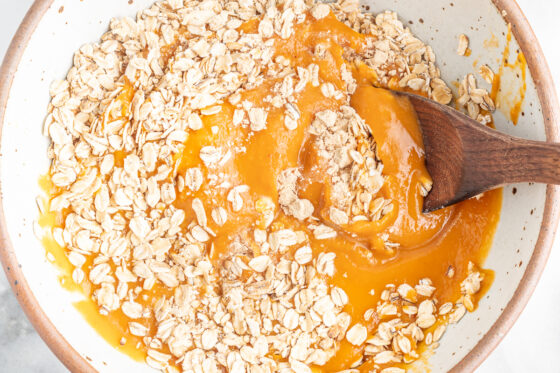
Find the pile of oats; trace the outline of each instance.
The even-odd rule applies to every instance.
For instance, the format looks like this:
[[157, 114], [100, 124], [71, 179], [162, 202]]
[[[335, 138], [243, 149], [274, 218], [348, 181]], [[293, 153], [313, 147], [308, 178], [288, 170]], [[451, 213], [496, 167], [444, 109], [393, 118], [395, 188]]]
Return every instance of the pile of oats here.
[[329, 220], [336, 225], [344, 225], [358, 221], [374, 221], [379, 219], [392, 209], [391, 201], [376, 196], [384, 183], [382, 172], [383, 165], [376, 156], [375, 145], [369, 128], [361, 117], [349, 106], [342, 106], [338, 112], [327, 110], [317, 113], [311, 125], [309, 132], [316, 136], [316, 146], [320, 156], [326, 164], [325, 168], [331, 180], [332, 188], [330, 199], [332, 203], [329, 212]]
[[[462, 297], [455, 303], [447, 302], [440, 305], [434, 295], [436, 289], [429, 278], [421, 279], [418, 284], [413, 287], [405, 283], [398, 286], [388, 284], [381, 294], [381, 298], [375, 308], [368, 309], [364, 315], [364, 320], [369, 321], [376, 317], [379, 321], [375, 334], [365, 340], [365, 346], [363, 358], [355, 362], [354, 366], [358, 366], [371, 357], [376, 364], [412, 363], [420, 357], [417, 350], [418, 344], [423, 343], [427, 346], [435, 348], [446, 330], [447, 326], [459, 322], [466, 312], [473, 310], [472, 295], [479, 291], [484, 275], [476, 269], [473, 263], [469, 261], [469, 276], [461, 283]], [[404, 369], [394, 367], [386, 369], [386, 373], [405, 373]]]
[[[459, 107], [465, 109], [467, 114], [472, 118], [483, 124], [489, 124], [492, 120], [491, 114], [496, 108], [494, 102], [490, 96], [489, 92], [483, 88], [477, 87], [477, 81], [473, 74], [468, 74], [462, 80], [459, 87], [459, 97], [456, 102]], [[488, 76], [488, 70], [481, 70], [486, 76]]]
[[[496, 106], [487, 89], [477, 86], [477, 80], [473, 74], [468, 74], [460, 81], [458, 93], [458, 99], [456, 100], [457, 108], [465, 112], [468, 116], [482, 124], [488, 124], [492, 122], [492, 118], [491, 113], [496, 110]], [[492, 86], [495, 75], [491, 68], [485, 64], [479, 67], [478, 72], [485, 82]], [[458, 42], [457, 54], [461, 56], [466, 56], [468, 51], [469, 39], [465, 34], [460, 34]]]
[[[357, 85], [345, 64], [341, 72], [344, 90], [319, 79], [319, 65], [294, 66], [291, 56], [275, 55], [275, 40], [293, 38], [296, 24], [326, 17], [333, 11], [338, 19], [355, 30], [368, 35], [362, 51], [344, 50], [348, 63], [365, 64], [376, 72], [379, 86], [409, 87], [447, 105], [451, 100], [451, 91], [441, 79], [431, 47], [414, 37], [392, 11], [374, 15], [360, 12], [358, 1], [347, 0], [329, 5], [293, 0], [279, 2], [215, 0], [166, 0], [140, 12], [136, 18], [113, 19], [99, 42], [81, 47], [65, 80], [53, 82], [45, 132], [52, 141], [48, 154], [52, 162], [50, 173], [55, 189], [49, 207], [65, 220], [51, 232], [75, 268], [72, 275], [75, 283], [91, 283], [92, 296], [103, 315], [120, 309], [129, 320], [129, 334], [142, 338], [149, 366], [169, 372], [176, 366], [187, 372], [268, 372], [279, 371], [310, 372], [310, 365], [322, 366], [334, 356], [342, 340], [363, 348], [363, 361], [372, 358], [386, 373], [401, 371], [386, 364], [414, 360], [416, 343], [439, 340], [445, 326], [424, 337], [424, 332], [435, 324], [437, 315], [449, 315], [449, 322], [460, 318], [466, 309], [472, 309], [472, 295], [479, 291], [482, 275], [473, 269], [463, 284], [463, 305], [437, 305], [429, 279], [415, 286], [386, 287], [381, 303], [363, 318], [367, 321], [374, 314], [392, 318], [371, 330], [344, 311], [349, 298], [343, 289], [330, 285], [329, 280], [336, 273], [334, 252], [313, 253], [310, 241], [334, 238], [338, 231], [323, 223], [310, 200], [299, 198], [297, 191], [298, 169], [285, 169], [278, 179], [278, 206], [269, 198], [252, 196], [249, 186], [235, 183], [222, 169], [245, 149], [233, 140], [223, 145], [207, 144], [199, 151], [200, 164], [179, 172], [187, 138], [203, 128], [202, 115], [218, 114], [226, 102], [234, 106], [232, 126], [243, 126], [255, 133], [267, 130], [267, 116], [271, 107], [284, 109], [284, 124], [289, 131], [299, 127], [301, 114], [294, 96], [309, 84], [342, 103], [339, 110], [318, 112], [309, 131], [314, 136], [333, 188], [333, 204], [326, 219], [338, 226], [361, 220], [377, 221], [392, 208], [391, 201], [376, 196], [383, 183], [382, 165], [375, 155], [376, 144], [362, 118], [347, 104]], [[210, 259], [217, 230], [249, 206], [260, 214], [252, 229], [231, 239], [229, 254], [217, 263]], [[269, 81], [274, 81], [271, 95], [259, 104], [242, 99], [242, 94]], [[460, 101], [470, 108], [470, 102], [492, 106], [467, 78]], [[194, 194], [211, 190], [225, 190], [227, 205], [207, 205]], [[275, 223], [278, 211], [307, 223], [308, 230], [295, 231]], [[258, 33], [240, 32], [240, 26], [258, 16]], [[180, 195], [188, 196], [194, 217], [176, 203]], [[148, 302], [151, 289], [165, 289], [170, 294]], [[313, 54], [320, 58], [325, 49], [318, 43]]]
[[[392, 209], [391, 201], [377, 195], [384, 183], [384, 178], [382, 174], [382, 164], [375, 154], [375, 143], [369, 128], [352, 107], [343, 105], [338, 112], [327, 110], [316, 113], [314, 119], [309, 128], [308, 133], [314, 136], [314, 145], [317, 150], [321, 164], [316, 166], [325, 170], [328, 176], [327, 183], [331, 184], [331, 192], [328, 197], [332, 204], [329, 209], [326, 218], [330, 222], [336, 225], [342, 226], [359, 221], [376, 221]], [[283, 171], [278, 178], [279, 204], [286, 215], [302, 220], [310, 218], [314, 212], [314, 206], [309, 200], [298, 198], [298, 180], [302, 177], [298, 168], [291, 168]]]

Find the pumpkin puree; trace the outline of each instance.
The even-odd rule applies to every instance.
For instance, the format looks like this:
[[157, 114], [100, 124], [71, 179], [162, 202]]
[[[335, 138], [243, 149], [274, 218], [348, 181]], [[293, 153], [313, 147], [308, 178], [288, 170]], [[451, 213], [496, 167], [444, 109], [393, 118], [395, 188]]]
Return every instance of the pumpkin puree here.
[[[377, 145], [377, 153], [384, 166], [385, 183], [381, 192], [383, 197], [393, 200], [393, 210], [377, 222], [359, 222], [336, 228], [340, 232], [335, 239], [318, 241], [310, 234], [314, 256], [321, 251], [336, 252], [335, 273], [331, 283], [345, 290], [350, 300], [345, 310], [351, 315], [354, 322], [362, 322], [372, 333], [377, 324], [363, 320], [364, 310], [375, 306], [386, 284], [407, 283], [413, 285], [423, 278], [430, 278], [437, 290], [434, 295], [440, 303], [456, 301], [460, 296], [460, 282], [466, 278], [468, 261], [483, 265], [499, 218], [501, 203], [501, 190], [488, 192], [481, 196], [429, 214], [422, 214], [421, 186], [431, 182], [425, 166], [422, 139], [414, 110], [406, 99], [396, 97], [387, 90], [376, 87], [375, 72], [365, 65], [353, 65], [350, 69], [359, 86], [351, 98], [351, 105], [369, 126]], [[258, 227], [260, 214], [254, 203], [265, 195], [276, 202], [277, 217], [273, 226], [309, 231], [304, 223], [284, 215], [278, 207], [277, 175], [286, 168], [300, 167], [303, 176], [300, 185], [300, 198], [306, 198], [313, 202], [316, 216], [326, 219], [329, 202], [325, 191], [330, 185], [325, 171], [318, 166], [317, 155], [307, 130], [316, 112], [328, 109], [337, 110], [344, 102], [323, 96], [319, 88], [308, 84], [298, 97], [297, 104], [301, 112], [297, 129], [289, 132], [284, 125], [283, 110], [272, 107], [263, 100], [277, 81], [272, 79], [257, 88], [243, 93], [243, 99], [258, 103], [269, 110], [266, 130], [255, 133], [246, 128], [231, 125], [234, 107], [225, 102], [220, 113], [203, 117], [203, 128], [190, 134], [186, 141], [179, 168], [180, 175], [188, 168], [200, 165], [199, 151], [204, 146], [212, 145], [224, 148], [245, 147], [246, 151], [227, 162], [225, 169], [234, 185], [248, 184], [250, 192], [243, 194], [244, 209], [232, 215], [223, 227], [208, 222], [218, 237], [213, 239], [212, 259], [217, 263], [227, 250], [230, 238]], [[340, 76], [341, 66], [345, 62], [344, 47], [359, 51], [365, 39], [373, 37], [357, 33], [331, 15], [319, 21], [306, 21], [296, 26], [295, 37], [285, 41], [279, 38], [275, 41], [276, 54], [291, 57], [291, 62], [303, 67], [313, 63], [319, 64], [320, 78], [343, 90], [345, 85]], [[83, 267], [86, 275], [81, 287], [88, 299], [75, 305], [92, 326], [110, 343], [120, 350], [139, 360], [144, 358], [143, 344], [128, 332], [128, 319], [119, 310], [103, 317], [90, 297], [93, 289], [87, 278], [91, 263], [90, 259]], [[191, 206], [192, 198], [199, 197], [206, 206], [227, 206], [227, 190], [204, 186], [195, 194], [178, 193], [176, 206], [185, 210], [187, 223], [195, 218]], [[338, 353], [321, 370], [327, 372], [348, 368], [360, 355], [360, 349], [343, 340]], [[61, 282], [69, 289], [78, 289], [71, 279], [71, 268], [61, 247], [51, 238], [45, 238], [44, 244], [62, 270]], [[157, 283], [145, 298], [138, 298], [139, 302], [149, 303], [172, 292]], [[41, 225], [45, 227], [63, 226], [65, 217], [50, 213], [42, 216]], [[133, 89], [129, 84], [120, 97], [126, 116]], [[311, 53], [318, 42], [327, 46], [327, 57], [319, 60]], [[389, 241], [401, 244], [397, 249], [385, 249], [380, 237], [384, 233], [389, 235]], [[257, 22], [249, 21], [240, 28], [247, 32], [256, 32]], [[491, 271], [485, 271], [484, 289], [490, 285], [493, 277]], [[53, 191], [47, 177], [41, 181], [46, 191]], [[451, 266], [456, 274], [452, 277], [445, 276]], [[397, 82], [392, 82], [389, 88], [397, 89]], [[480, 299], [484, 290], [476, 294]]]
[[[527, 79], [527, 63], [524, 54], [518, 50], [515, 55], [514, 62], [510, 62], [512, 58], [510, 54], [510, 47], [512, 36], [511, 24], [508, 24], [508, 31], [506, 37], [506, 44], [502, 53], [502, 58], [498, 71], [495, 75], [492, 83], [491, 98], [510, 120], [516, 125], [518, 121], [527, 88], [526, 77]], [[516, 74], [518, 79], [509, 82], [511, 86], [503, 87], [503, 83], [502, 79], [507, 70], [511, 74]], [[515, 84], [519, 84], [518, 88]]]

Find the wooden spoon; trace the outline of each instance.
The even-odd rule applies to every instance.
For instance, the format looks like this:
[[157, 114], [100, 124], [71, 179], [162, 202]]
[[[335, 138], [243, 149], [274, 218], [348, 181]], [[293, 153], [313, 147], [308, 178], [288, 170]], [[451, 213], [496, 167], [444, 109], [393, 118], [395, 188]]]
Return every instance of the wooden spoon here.
[[560, 184], [560, 144], [526, 140], [504, 134], [483, 125], [454, 109], [417, 95], [401, 92], [394, 92], [398, 95], [408, 97], [416, 111], [423, 136], [427, 168], [433, 180], [433, 188], [424, 199], [423, 212], [430, 212], [461, 201], [484, 192], [507, 184], [521, 182], [534, 182], [550, 184]]

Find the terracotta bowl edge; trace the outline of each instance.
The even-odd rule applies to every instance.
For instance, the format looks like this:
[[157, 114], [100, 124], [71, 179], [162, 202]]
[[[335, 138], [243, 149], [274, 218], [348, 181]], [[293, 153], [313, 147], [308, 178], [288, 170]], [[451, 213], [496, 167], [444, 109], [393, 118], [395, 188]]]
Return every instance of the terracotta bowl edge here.
[[[32, 292], [24, 276], [14, 250], [6, 227], [2, 196], [0, 200], [0, 260], [12, 289], [26, 316], [50, 349], [70, 371], [87, 373], [96, 371], [87, 360], [78, 353], [57, 329], [44, 312]], [[28, 42], [40, 21], [55, 0], [35, 0], [19, 27], [10, 44], [0, 69], [0, 137], [1, 139], [5, 111], [12, 82]]]

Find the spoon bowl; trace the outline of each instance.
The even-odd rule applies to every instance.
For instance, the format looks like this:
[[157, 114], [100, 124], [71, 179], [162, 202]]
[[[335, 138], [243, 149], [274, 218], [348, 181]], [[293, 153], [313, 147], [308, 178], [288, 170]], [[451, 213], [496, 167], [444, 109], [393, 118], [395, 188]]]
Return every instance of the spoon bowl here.
[[502, 133], [482, 124], [462, 113], [449, 107], [415, 94], [396, 92], [397, 95], [407, 97], [416, 111], [423, 138], [427, 168], [433, 180], [433, 187], [424, 200], [423, 209], [425, 213], [445, 207], [472, 197], [489, 190], [509, 184], [523, 182], [533, 182], [549, 184], [560, 184], [560, 144], [522, 139]]

